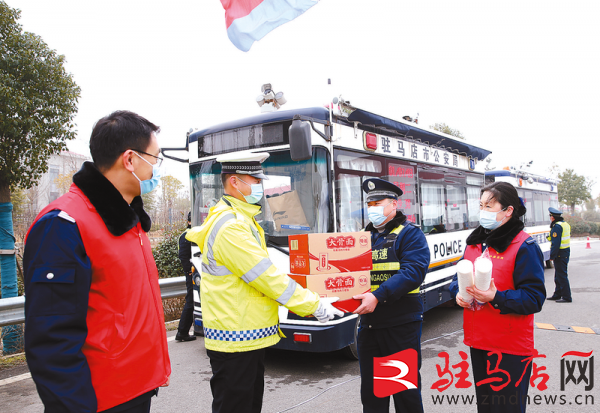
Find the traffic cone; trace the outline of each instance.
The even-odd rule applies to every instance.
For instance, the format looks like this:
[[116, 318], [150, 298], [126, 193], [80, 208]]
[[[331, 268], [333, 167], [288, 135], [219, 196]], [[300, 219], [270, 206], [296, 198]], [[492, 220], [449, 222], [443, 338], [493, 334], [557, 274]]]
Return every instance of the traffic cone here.
[[590, 241], [590, 237], [588, 235], [587, 239], [587, 243], [585, 248], [587, 249], [591, 249]]

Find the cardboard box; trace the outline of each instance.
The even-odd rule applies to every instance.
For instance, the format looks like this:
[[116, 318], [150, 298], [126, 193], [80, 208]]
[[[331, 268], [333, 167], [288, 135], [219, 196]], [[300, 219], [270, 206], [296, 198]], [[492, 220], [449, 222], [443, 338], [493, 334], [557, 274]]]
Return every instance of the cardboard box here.
[[292, 274], [288, 275], [303, 287], [317, 293], [322, 297], [339, 297], [339, 305], [346, 307], [352, 303], [347, 303], [343, 304], [342, 301], [350, 300], [358, 302], [360, 305], [360, 300], [352, 300], [353, 296], [372, 291], [371, 290], [370, 275], [370, 271], [360, 271], [356, 272], [348, 272], [329, 274], [306, 275]]
[[371, 234], [367, 232], [352, 232], [348, 233], [321, 233], [292, 235], [288, 236], [290, 259], [290, 271], [295, 274], [331, 274], [345, 272], [368, 271], [372, 270], [371, 241]]

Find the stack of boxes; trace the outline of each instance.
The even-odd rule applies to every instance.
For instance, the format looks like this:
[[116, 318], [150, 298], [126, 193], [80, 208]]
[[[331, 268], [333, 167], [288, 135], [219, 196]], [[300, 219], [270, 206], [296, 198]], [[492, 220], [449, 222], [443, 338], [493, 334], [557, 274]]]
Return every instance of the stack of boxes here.
[[322, 297], [339, 297], [339, 301], [332, 305], [343, 311], [352, 312], [361, 304], [360, 300], [353, 300], [353, 296], [370, 291], [370, 271], [372, 267], [371, 242], [370, 232], [352, 232], [350, 233], [328, 233], [292, 235], [288, 237], [290, 258], [291, 277], [302, 286], [316, 292]]

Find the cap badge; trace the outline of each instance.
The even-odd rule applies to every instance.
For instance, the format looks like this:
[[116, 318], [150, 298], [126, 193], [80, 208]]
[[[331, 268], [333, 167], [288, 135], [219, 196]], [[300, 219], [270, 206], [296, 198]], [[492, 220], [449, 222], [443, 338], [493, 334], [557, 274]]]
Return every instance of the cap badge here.
[[371, 191], [372, 190], [375, 188], [375, 184], [371, 181], [369, 182], [368, 183], [368, 187]]

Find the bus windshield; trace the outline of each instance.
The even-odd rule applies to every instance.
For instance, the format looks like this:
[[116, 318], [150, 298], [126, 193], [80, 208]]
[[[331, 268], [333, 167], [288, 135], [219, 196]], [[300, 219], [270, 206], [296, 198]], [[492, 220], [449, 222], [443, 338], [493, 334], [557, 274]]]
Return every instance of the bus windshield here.
[[[287, 246], [287, 236], [294, 234], [331, 232], [333, 223], [331, 208], [330, 186], [328, 179], [329, 160], [327, 151], [322, 148], [314, 147], [312, 159], [298, 162], [291, 160], [289, 150], [270, 152], [270, 156], [263, 164], [263, 169], [269, 180], [263, 180], [264, 196], [260, 203], [262, 210], [255, 218], [265, 232], [266, 239], [280, 246]], [[200, 225], [208, 215], [209, 209], [217, 203], [223, 194], [223, 188], [220, 175], [221, 167], [214, 159], [190, 165], [190, 171], [192, 187], [193, 225]]]

